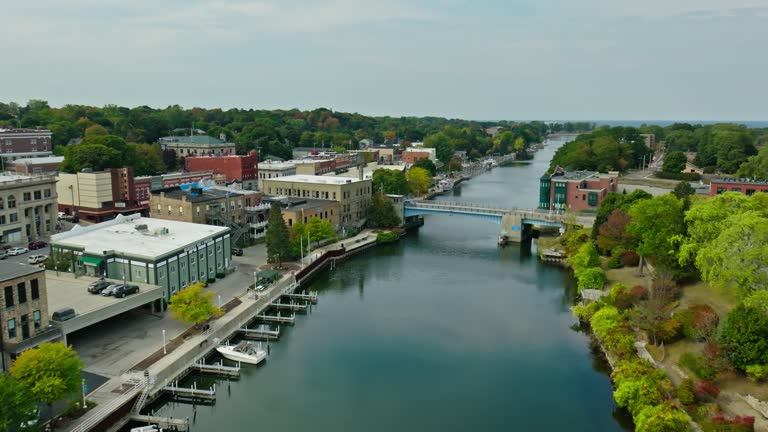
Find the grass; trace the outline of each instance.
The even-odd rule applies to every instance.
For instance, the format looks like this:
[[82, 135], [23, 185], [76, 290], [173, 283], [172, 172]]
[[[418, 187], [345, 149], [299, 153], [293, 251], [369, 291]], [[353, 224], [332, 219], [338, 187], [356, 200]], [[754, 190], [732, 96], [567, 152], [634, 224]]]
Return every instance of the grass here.
[[[605, 270], [608, 278], [608, 285], [610, 286], [616, 283], [621, 283], [630, 288], [637, 285], [640, 285], [650, 290], [652, 279], [648, 270], [644, 270], [645, 276], [639, 276], [639, 267], [625, 267], [623, 268]], [[608, 258], [601, 257], [606, 261], [602, 263], [604, 268]]]
[[732, 309], [738, 304], [738, 300], [732, 295], [722, 290], [710, 286], [704, 282], [701, 281], [683, 286], [683, 295], [681, 301], [681, 307], [685, 307], [696, 304], [707, 304], [713, 308], [718, 315], [722, 318]]
[[679, 180], [670, 180], [655, 178], [644, 178], [640, 179], [636, 178], [626, 178], [622, 177], [620, 180], [620, 185], [623, 184], [634, 185], [649, 186], [672, 190], [679, 182]]

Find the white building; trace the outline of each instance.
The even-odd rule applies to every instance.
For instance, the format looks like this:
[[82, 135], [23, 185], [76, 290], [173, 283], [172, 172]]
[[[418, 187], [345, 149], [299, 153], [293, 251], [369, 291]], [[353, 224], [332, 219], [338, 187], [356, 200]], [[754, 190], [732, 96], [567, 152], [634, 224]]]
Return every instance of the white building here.
[[296, 174], [296, 165], [291, 162], [274, 162], [270, 160], [268, 161], [260, 162], [257, 169], [258, 175], [258, 186], [259, 190], [263, 190], [263, 179], [270, 179], [294, 175]]

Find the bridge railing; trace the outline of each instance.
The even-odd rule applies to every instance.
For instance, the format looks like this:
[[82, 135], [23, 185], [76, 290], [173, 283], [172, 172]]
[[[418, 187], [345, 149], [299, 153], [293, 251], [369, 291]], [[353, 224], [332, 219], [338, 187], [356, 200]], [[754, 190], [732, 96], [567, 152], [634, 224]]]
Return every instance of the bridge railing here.
[[[410, 200], [412, 201], [406, 201], [405, 206], [412, 209], [428, 209], [453, 211], [461, 211], [482, 214], [491, 214], [495, 215], [511, 213], [515, 213], [524, 218], [528, 218], [534, 220], [540, 220], [562, 222], [569, 216], [565, 213], [553, 213], [548, 210], [537, 210], [514, 208], [504, 208], [490, 204], [447, 202], [443, 201]], [[575, 220], [580, 224], [588, 224], [594, 221], [594, 216], [580, 215], [575, 215]]]

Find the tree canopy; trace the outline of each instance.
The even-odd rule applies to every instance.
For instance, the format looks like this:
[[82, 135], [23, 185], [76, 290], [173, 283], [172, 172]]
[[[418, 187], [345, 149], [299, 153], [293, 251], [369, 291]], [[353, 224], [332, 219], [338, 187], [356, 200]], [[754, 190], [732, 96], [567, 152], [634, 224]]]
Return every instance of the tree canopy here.
[[681, 151], [674, 151], [664, 156], [662, 171], [675, 174], [682, 172], [685, 168], [687, 162], [687, 158], [685, 154]]
[[0, 372], [0, 431], [16, 431], [23, 432], [28, 429], [19, 427], [30, 422], [37, 420], [37, 404], [27, 388], [21, 385], [9, 375]]
[[265, 238], [267, 250], [267, 259], [269, 263], [277, 263], [278, 265], [284, 260], [289, 260], [293, 258], [293, 253], [291, 249], [290, 235], [288, 229], [282, 216], [281, 207], [279, 201], [273, 201], [271, 205], [268, 221], [268, 226]]
[[[398, 170], [380, 169], [373, 172], [372, 181], [373, 189], [387, 194], [402, 195], [406, 195], [409, 189], [408, 182], [404, 173]], [[419, 162], [423, 160], [430, 160], [428, 159], [420, 159]]]
[[671, 269], [677, 266], [677, 254], [676, 247], [672, 240], [677, 236], [683, 234], [685, 229], [684, 223], [683, 202], [671, 194], [667, 194], [634, 203], [629, 210], [631, 221], [627, 228], [629, 233], [638, 239], [637, 251], [641, 256], [654, 258], [658, 264]]
[[169, 308], [174, 317], [182, 321], [198, 325], [203, 323], [214, 317], [221, 315], [222, 311], [214, 304], [213, 299], [214, 295], [213, 291], [204, 291], [204, 287], [202, 282], [196, 282], [172, 295], [169, 301]]
[[610, 128], [606, 127], [597, 129], [588, 134], [584, 134], [560, 147], [556, 152], [550, 164], [550, 170], [559, 165], [570, 170], [591, 170], [605, 172], [613, 170], [618, 171], [624, 171], [630, 168], [640, 167], [644, 155], [648, 155], [651, 151], [645, 147], [645, 140], [641, 137], [638, 129], [626, 127], [616, 127]]
[[410, 192], [417, 196], [425, 195], [432, 183], [432, 179], [428, 172], [425, 169], [416, 167], [411, 167], [406, 174], [408, 185]]
[[400, 216], [398, 215], [394, 205], [390, 199], [381, 193], [375, 193], [372, 197], [371, 205], [368, 209], [367, 222], [368, 226], [374, 228], [390, 228], [398, 226], [401, 224]]

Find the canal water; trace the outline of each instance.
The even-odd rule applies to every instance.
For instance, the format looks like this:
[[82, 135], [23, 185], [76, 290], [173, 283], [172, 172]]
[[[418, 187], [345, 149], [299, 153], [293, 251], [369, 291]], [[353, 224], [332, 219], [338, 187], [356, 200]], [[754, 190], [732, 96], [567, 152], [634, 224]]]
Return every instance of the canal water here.
[[[427, 215], [422, 229], [398, 243], [369, 250], [318, 277], [310, 288], [319, 292], [319, 303], [307, 316], [298, 316], [296, 326], [285, 329], [281, 340], [271, 344], [271, 355], [266, 364], [258, 368], [244, 367], [241, 380], [229, 383], [218, 381], [218, 401], [214, 406], [164, 405], [155, 414], [194, 418], [193, 431], [244, 431], [263, 430], [333, 432], [340, 431], [571, 431], [613, 431], [632, 430], [611, 398], [612, 388], [601, 361], [590, 353], [588, 337], [574, 328], [576, 322], [569, 310], [574, 292], [573, 279], [561, 269], [540, 263], [534, 254], [516, 246], [496, 247], [499, 226], [487, 221], [458, 216]], [[530, 164], [498, 168], [461, 185], [453, 194], [437, 200], [495, 203], [501, 206], [533, 208], [538, 204], [538, 181], [557, 147], [565, 141], [551, 141]]]

